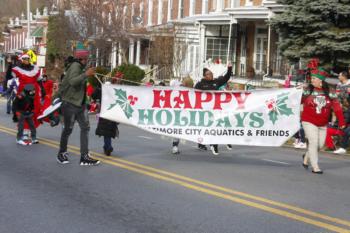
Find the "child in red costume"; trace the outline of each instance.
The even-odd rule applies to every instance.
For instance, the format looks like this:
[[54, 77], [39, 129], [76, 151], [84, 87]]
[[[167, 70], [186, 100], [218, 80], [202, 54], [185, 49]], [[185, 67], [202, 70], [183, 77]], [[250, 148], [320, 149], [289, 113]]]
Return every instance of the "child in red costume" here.
[[[35, 127], [37, 128], [40, 124], [37, 118], [40, 115], [42, 103], [41, 105], [41, 88], [39, 84], [41, 77], [40, 73], [40, 69], [36, 66], [30, 64], [30, 57], [26, 54], [23, 55], [18, 58], [21, 62], [21, 64], [20, 65], [13, 68], [12, 67], [12, 72], [13, 76], [18, 78], [19, 80], [18, 92], [16, 93], [22, 93], [23, 90], [25, 85], [30, 84], [34, 85], [35, 92], [34, 101], [33, 118]], [[29, 129], [29, 125], [25, 122], [24, 127], [24, 129]]]

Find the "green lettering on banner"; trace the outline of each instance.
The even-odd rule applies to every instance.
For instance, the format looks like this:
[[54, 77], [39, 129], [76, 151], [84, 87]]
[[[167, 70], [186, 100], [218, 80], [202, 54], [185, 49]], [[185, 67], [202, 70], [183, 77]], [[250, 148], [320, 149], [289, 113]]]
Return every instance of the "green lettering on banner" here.
[[[146, 109], [148, 110], [142, 109], [138, 109], [139, 115], [139, 119], [138, 124], [141, 125], [154, 125], [153, 117], [154, 111], [155, 110]], [[147, 120], [147, 123], [144, 121]]]
[[183, 111], [179, 110], [174, 110], [175, 117], [174, 126], [187, 126], [189, 121], [187, 117], [181, 117], [181, 112]]
[[244, 114], [242, 118], [241, 113], [237, 114], [235, 114], [235, 117], [237, 121], [237, 123], [236, 127], [242, 127], [243, 129], [244, 125], [244, 120], [248, 114], [248, 112], [243, 112], [243, 114]]
[[196, 121], [196, 115], [197, 111], [190, 111], [190, 122], [189, 126], [197, 126]]
[[262, 118], [263, 114], [263, 113], [256, 112], [252, 112], [249, 117], [251, 121], [249, 124], [251, 127], [256, 128], [261, 128], [264, 124], [264, 119]]
[[229, 117], [225, 117], [217, 120], [217, 124], [216, 127], [226, 127], [224, 128], [232, 127], [231, 123], [230, 122]]
[[[213, 113], [208, 111], [202, 111], [198, 112], [199, 114], [199, 121], [198, 126], [201, 127], [208, 127], [212, 126], [213, 122], [213, 120], [211, 120], [215, 117], [213, 117]], [[207, 114], [207, 118], [208, 120], [209, 121], [205, 122], [206, 116]]]
[[[156, 120], [158, 124], [164, 126], [169, 125], [172, 121], [172, 117], [173, 119], [171, 112], [167, 110], [159, 110], [158, 112], [157, 110], [156, 116]], [[163, 112], [164, 114], [165, 112], [165, 121], [163, 124], [162, 118], [163, 120], [162, 115], [164, 116]]]

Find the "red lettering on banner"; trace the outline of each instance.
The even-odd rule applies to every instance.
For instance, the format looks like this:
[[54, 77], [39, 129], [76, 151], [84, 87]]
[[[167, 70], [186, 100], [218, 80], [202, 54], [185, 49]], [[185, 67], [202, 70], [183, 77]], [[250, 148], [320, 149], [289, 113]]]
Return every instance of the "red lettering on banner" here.
[[174, 98], [174, 102], [176, 103], [174, 107], [175, 108], [181, 108], [181, 105], [183, 105], [182, 109], [192, 109], [192, 108], [189, 95], [189, 91], [179, 91], [179, 95], [178, 96]]
[[[154, 95], [152, 108], [171, 108], [171, 96], [172, 90], [153, 90], [153, 95]], [[160, 103], [163, 102], [162, 104]], [[164, 95], [161, 95], [162, 94]]]
[[238, 104], [237, 110], [238, 109], [245, 109], [245, 103], [248, 97], [251, 93], [247, 92], [243, 93], [239, 93], [239, 92], [237, 93], [232, 93], [236, 100]]
[[[221, 104], [224, 103], [228, 103], [232, 100], [232, 96], [231, 93], [221, 92], [217, 93], [214, 93], [215, 97], [215, 100], [213, 109], [216, 110], [222, 110]], [[222, 96], [224, 96], [224, 99], [221, 99]]]
[[[195, 91], [195, 107], [193, 108], [198, 109], [203, 109], [202, 104], [202, 103], [206, 103], [210, 102], [213, 98], [213, 93], [207, 92], [201, 92]], [[205, 99], [201, 98], [203, 97], [206, 96], [206, 98]]]

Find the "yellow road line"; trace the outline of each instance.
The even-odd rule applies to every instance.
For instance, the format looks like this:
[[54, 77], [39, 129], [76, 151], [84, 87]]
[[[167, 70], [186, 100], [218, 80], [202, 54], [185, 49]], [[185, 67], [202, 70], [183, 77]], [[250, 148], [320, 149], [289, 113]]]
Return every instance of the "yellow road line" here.
[[[322, 219], [346, 225], [347, 221], [330, 217], [296, 207], [276, 202], [244, 193], [239, 192], [196, 180], [150, 167], [130, 162], [125, 160], [114, 158], [105, 159], [104, 155], [94, 152], [92, 154], [99, 158], [102, 162], [116, 166], [155, 178], [177, 184], [187, 188], [209, 194], [210, 195], [218, 197], [248, 206], [263, 210], [271, 213], [303, 222], [320, 227], [337, 232], [350, 232], [349, 230], [305, 217], [282, 210], [274, 208], [250, 201], [218, 192], [216, 191], [201, 187], [179, 180], [173, 179], [176, 178], [180, 178], [184, 180], [184, 178], [188, 181], [206, 186], [210, 186], [213, 188], [233, 194], [243, 196], [270, 204], [285, 208], [287, 207], [292, 210], [298, 211], [305, 214], [309, 214], [310, 216], [322, 218]], [[58, 148], [58, 143], [48, 139], [41, 138], [41, 144], [47, 145], [51, 147]], [[0, 127], [0, 131], [15, 135], [15, 131], [11, 129], [7, 129], [3, 127]], [[79, 155], [79, 148], [74, 146], [69, 146], [69, 151]], [[132, 167], [118, 162], [127, 162], [133, 166], [137, 165], [139, 168]], [[160, 173], [173, 176], [174, 178], [166, 177], [155, 173]], [[144, 168], [148, 170], [154, 170], [152, 171], [145, 171]]]

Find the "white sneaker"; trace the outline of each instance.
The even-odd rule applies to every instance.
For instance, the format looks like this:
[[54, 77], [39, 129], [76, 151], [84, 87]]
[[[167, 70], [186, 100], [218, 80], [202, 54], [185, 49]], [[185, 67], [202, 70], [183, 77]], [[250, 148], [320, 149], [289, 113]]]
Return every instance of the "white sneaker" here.
[[28, 143], [22, 139], [16, 141], [18, 145], [19, 144], [25, 146], [29, 145], [29, 143]]
[[339, 154], [345, 154], [347, 152], [344, 148], [340, 148], [336, 150], [332, 153]]
[[296, 149], [296, 147], [299, 143], [299, 139], [295, 139], [294, 143], [293, 141], [293, 145]]
[[218, 145], [211, 145], [210, 148], [213, 154], [215, 155], [219, 155], [218, 149]]
[[173, 146], [172, 149], [172, 154], [179, 154], [179, 150], [177, 146]]
[[295, 148], [302, 149], [306, 149], [307, 148], [307, 144], [302, 142], [299, 142], [298, 144], [294, 146]]

